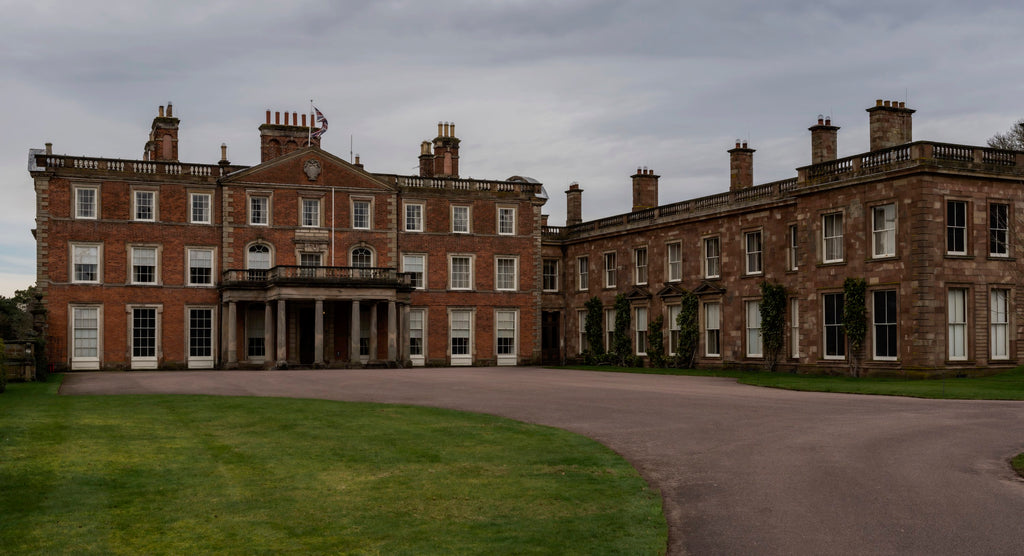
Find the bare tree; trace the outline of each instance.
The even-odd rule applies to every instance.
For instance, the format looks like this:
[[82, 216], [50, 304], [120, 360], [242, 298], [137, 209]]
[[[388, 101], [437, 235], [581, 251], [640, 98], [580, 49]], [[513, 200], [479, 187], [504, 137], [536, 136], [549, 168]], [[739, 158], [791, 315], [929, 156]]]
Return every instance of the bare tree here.
[[1018, 119], [1015, 123], [1006, 133], [997, 133], [986, 141], [988, 145], [993, 148], [1013, 150], [1024, 150], [1024, 119]]

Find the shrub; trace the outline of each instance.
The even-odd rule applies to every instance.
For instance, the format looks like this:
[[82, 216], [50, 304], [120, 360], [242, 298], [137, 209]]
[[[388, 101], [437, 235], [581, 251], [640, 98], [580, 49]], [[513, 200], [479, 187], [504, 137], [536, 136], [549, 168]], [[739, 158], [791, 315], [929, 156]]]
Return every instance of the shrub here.
[[863, 278], [855, 278], [849, 277], [844, 282], [844, 300], [843, 329], [849, 343], [850, 352], [851, 372], [854, 376], [860, 376], [860, 363], [863, 345], [866, 334], [866, 303], [865, 299], [866, 283]]
[[663, 317], [659, 315], [648, 324], [648, 341], [647, 354], [652, 367], [660, 368], [665, 366], [665, 354], [663, 334]]
[[760, 310], [761, 318], [761, 328], [766, 370], [773, 372], [785, 343], [787, 293], [785, 287], [780, 284], [765, 281], [760, 284], [762, 297]]
[[630, 336], [631, 316], [631, 308], [629, 302], [623, 294], [616, 295], [615, 307], [616, 313], [611, 352], [615, 356], [616, 364], [623, 366], [627, 364], [627, 358], [632, 354], [632, 344]]

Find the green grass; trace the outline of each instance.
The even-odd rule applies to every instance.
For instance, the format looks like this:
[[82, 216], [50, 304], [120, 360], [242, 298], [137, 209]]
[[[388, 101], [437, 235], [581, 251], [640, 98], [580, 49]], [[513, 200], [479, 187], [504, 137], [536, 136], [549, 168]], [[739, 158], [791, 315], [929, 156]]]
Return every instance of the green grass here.
[[47, 383], [12, 384], [0, 398], [0, 549], [4, 554], [194, 554], [653, 554], [665, 552], [667, 530], [659, 498], [624, 460], [600, 444], [565, 431], [486, 416], [435, 409], [308, 400], [190, 396], [57, 396], [58, 377]]
[[588, 370], [635, 373], [731, 377], [744, 384], [793, 390], [827, 392], [903, 396], [925, 398], [954, 399], [1024, 400], [1024, 366], [997, 375], [973, 378], [916, 379], [882, 378], [858, 378], [843, 376], [810, 375], [707, 369], [686, 370], [678, 369], [622, 368], [607, 366], [574, 366], [568, 368]]
[[1024, 479], [1024, 453], [1019, 454], [1011, 460], [1011, 465], [1016, 472]]

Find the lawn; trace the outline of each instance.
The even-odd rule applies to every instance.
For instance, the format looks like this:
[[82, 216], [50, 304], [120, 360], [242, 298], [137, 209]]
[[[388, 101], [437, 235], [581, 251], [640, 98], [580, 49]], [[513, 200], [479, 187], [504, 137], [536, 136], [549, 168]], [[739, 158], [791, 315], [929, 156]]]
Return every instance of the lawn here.
[[573, 366], [568, 368], [599, 371], [700, 376], [717, 376], [735, 378], [740, 383], [758, 386], [807, 391], [901, 396], [925, 398], [954, 399], [1024, 400], [1024, 366], [997, 375], [972, 378], [915, 379], [883, 378], [857, 378], [845, 376], [811, 375], [726, 370], [720, 369], [683, 369], [627, 368], [608, 366]]
[[58, 376], [45, 383], [11, 384], [0, 399], [0, 549], [5, 554], [75, 553], [80, 554], [300, 553], [341, 554], [653, 554], [665, 552], [667, 530], [659, 498], [623, 459], [594, 441], [560, 430], [487, 416], [436, 409], [309, 400], [191, 396], [58, 396]]

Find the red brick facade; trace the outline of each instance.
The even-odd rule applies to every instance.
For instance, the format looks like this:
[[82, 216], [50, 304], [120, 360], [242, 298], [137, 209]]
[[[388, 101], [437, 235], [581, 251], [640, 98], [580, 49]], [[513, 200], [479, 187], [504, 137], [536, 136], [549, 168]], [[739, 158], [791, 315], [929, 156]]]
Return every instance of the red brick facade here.
[[759, 319], [760, 285], [765, 279], [785, 286], [789, 296], [782, 368], [845, 371], [853, 360], [842, 326], [843, 282], [848, 276], [865, 278], [868, 333], [860, 360], [868, 373], [965, 372], [1016, 365], [1021, 358], [1020, 220], [1024, 215], [1019, 183], [1024, 171], [1024, 153], [911, 140], [911, 111], [901, 103], [880, 101], [870, 109], [872, 152], [836, 159], [837, 127], [821, 117], [811, 129], [811, 165], [797, 169], [797, 178], [753, 186], [753, 149], [740, 142], [732, 149], [727, 193], [659, 206], [657, 174], [643, 167], [633, 177], [633, 212], [595, 220], [583, 220], [583, 190], [574, 182], [567, 191], [567, 227], [547, 227], [540, 212], [546, 199], [540, 184], [526, 177], [494, 181], [459, 179], [459, 143], [453, 124], [440, 122], [436, 139], [421, 142], [418, 176], [372, 173], [320, 149], [296, 113], [260, 125], [261, 165], [236, 167], [224, 159], [210, 166], [177, 161], [178, 120], [161, 108], [141, 161], [85, 158], [32, 151], [30, 170], [37, 192], [38, 285], [44, 292], [52, 361], [70, 368], [140, 368], [491, 364], [561, 362], [579, 357], [583, 305], [595, 295], [609, 311], [619, 293], [631, 300], [633, 353], [645, 355], [636, 320], [665, 317], [665, 345], [671, 343], [670, 319], [684, 289], [698, 294], [700, 321], [699, 365], [756, 366], [765, 363]]

